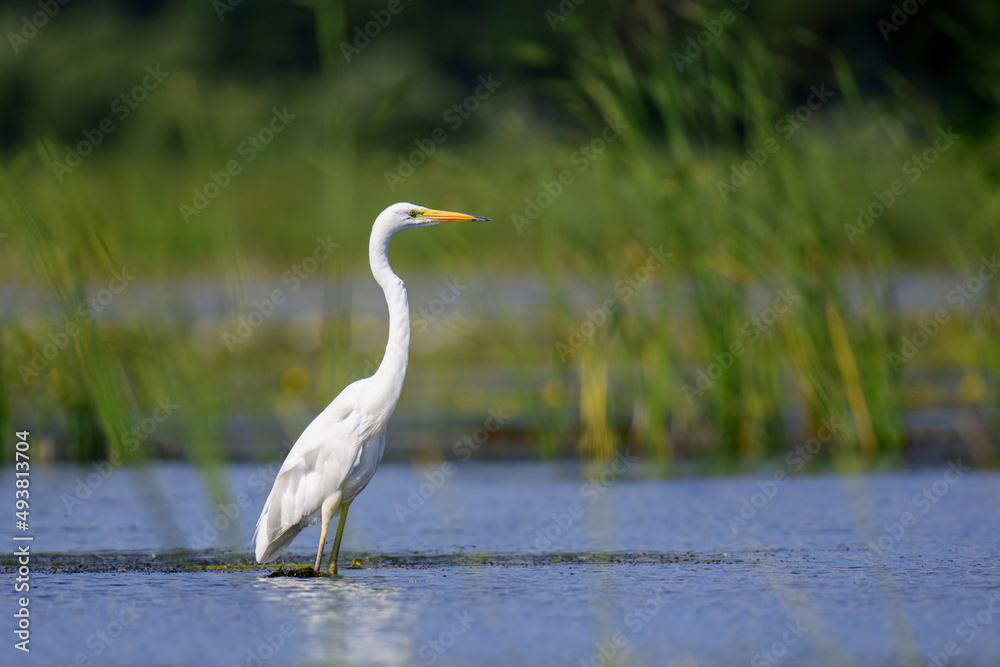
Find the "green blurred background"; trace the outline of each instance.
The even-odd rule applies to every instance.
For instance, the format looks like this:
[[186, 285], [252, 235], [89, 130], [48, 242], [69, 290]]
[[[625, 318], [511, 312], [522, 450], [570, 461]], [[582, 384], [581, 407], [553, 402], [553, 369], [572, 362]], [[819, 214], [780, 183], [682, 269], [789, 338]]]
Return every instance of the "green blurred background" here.
[[1000, 249], [1000, 5], [982, 2], [595, 2], [447, 3], [55, 2], [7, 2], [0, 11], [6, 44], [0, 45], [0, 421], [4, 433], [30, 428], [49, 460], [143, 461], [150, 457], [182, 457], [212, 470], [231, 458], [275, 459], [347, 382], [370, 373], [382, 354], [386, 330], [384, 302], [367, 269], [367, 239], [374, 216], [396, 200], [490, 216], [494, 221], [401, 234], [390, 249], [393, 266], [409, 285], [414, 330], [409, 377], [389, 434], [388, 458], [607, 456], [624, 448], [657, 462], [662, 472], [747, 470], [813, 441], [809, 464], [859, 470], [961, 453], [983, 466], [995, 463], [1000, 359], [994, 254]]

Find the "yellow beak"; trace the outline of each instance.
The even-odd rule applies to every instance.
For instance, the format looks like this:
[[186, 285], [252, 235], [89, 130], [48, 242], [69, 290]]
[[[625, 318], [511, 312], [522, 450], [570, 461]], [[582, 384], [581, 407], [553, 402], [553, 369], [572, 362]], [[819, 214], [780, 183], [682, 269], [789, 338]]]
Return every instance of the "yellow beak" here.
[[482, 216], [478, 216], [455, 212], [428, 209], [423, 212], [420, 218], [443, 222], [454, 221], [489, 221], [490, 219]]

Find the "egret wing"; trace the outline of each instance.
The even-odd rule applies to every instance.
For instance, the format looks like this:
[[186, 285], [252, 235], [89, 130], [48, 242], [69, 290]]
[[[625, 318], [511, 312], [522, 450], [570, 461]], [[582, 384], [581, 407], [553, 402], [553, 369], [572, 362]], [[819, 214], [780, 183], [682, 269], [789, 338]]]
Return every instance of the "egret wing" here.
[[340, 410], [336, 400], [306, 428], [289, 452], [280, 469], [258, 522], [255, 535], [257, 562], [268, 562], [279, 556], [301, 530], [319, 521], [323, 502], [340, 493], [340, 487], [359, 460], [365, 436], [364, 419], [356, 405]]

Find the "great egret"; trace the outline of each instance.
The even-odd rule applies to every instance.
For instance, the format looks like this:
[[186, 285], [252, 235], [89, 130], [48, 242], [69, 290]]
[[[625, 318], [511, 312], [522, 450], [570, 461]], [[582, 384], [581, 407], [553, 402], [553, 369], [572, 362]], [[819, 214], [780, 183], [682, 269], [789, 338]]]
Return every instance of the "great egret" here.
[[385, 209], [374, 221], [369, 246], [369, 259], [373, 276], [384, 292], [389, 312], [389, 335], [384, 357], [374, 375], [348, 385], [306, 428], [288, 454], [280, 469], [258, 520], [254, 538], [256, 561], [261, 564], [273, 561], [283, 552], [301, 530], [321, 520], [322, 526], [314, 571], [318, 574], [328, 528], [336, 510], [340, 508], [340, 517], [329, 567], [330, 574], [337, 574], [337, 561], [348, 509], [352, 501], [369, 483], [383, 456], [387, 423], [397, 404], [407, 370], [410, 333], [408, 298], [404, 283], [392, 270], [388, 260], [388, 244], [398, 231], [453, 221], [487, 221], [484, 217], [431, 209], [408, 203], [397, 203]]

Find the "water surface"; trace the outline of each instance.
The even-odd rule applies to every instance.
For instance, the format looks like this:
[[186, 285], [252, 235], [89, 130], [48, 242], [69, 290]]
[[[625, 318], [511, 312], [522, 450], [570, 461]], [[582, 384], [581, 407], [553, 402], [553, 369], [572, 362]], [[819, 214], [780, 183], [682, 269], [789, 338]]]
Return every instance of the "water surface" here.
[[[341, 579], [264, 579], [271, 568], [250, 568], [248, 541], [274, 471], [266, 465], [238, 464], [227, 469], [232, 502], [213, 508], [200, 473], [185, 464], [156, 464], [149, 472], [71, 467], [36, 468], [32, 474], [32, 550], [38, 555], [31, 574], [32, 654], [13, 649], [13, 594], [5, 595], [3, 665], [468, 665], [544, 664], [581, 665], [789, 665], [1000, 664], [1000, 580], [996, 563], [1000, 520], [1000, 476], [954, 466], [854, 477], [806, 475], [781, 466], [752, 477], [661, 479], [646, 476], [641, 464], [621, 459], [614, 468], [561, 463], [444, 463], [420, 469], [404, 464], [385, 464], [351, 509], [341, 562], [360, 557], [364, 569], [343, 569]], [[315, 558], [317, 527], [297, 538], [286, 561], [305, 564]], [[3, 559], [3, 585], [12, 592], [15, 576], [10, 556]], [[14, 498], [10, 470], [3, 473], [0, 497]], [[774, 482], [778, 470], [789, 475], [783, 485]]]

